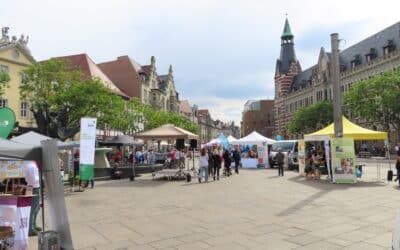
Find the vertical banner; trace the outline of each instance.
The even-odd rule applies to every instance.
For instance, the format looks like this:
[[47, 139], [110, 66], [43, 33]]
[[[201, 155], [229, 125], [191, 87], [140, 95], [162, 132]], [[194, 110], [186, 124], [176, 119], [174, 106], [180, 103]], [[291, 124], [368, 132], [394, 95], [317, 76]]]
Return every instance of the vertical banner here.
[[81, 180], [90, 180], [94, 178], [94, 164], [95, 150], [96, 128], [96, 118], [81, 118], [80, 141], [80, 172], [79, 170]]
[[354, 144], [354, 140], [350, 138], [335, 138], [331, 140], [332, 171], [333, 181], [335, 183], [356, 183], [355, 166], [355, 157]]
[[305, 174], [305, 141], [303, 140], [299, 140], [298, 143], [298, 155], [299, 171], [299, 175], [304, 176]]
[[324, 141], [325, 153], [325, 159], [328, 175], [329, 179], [332, 180], [331, 167], [331, 156], [330, 158], [331, 152], [330, 147], [330, 143], [329, 139], [325, 139]]
[[264, 167], [266, 168], [270, 167], [268, 165], [268, 146], [266, 142], [261, 143], [263, 144], [258, 144], [257, 147], [258, 163], [259, 165]]

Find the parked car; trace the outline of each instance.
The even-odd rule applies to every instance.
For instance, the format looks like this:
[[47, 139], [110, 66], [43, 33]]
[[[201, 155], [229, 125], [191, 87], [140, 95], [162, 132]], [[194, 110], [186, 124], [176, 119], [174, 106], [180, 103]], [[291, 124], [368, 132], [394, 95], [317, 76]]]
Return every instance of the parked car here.
[[278, 141], [273, 144], [270, 151], [269, 158], [269, 162], [271, 167], [273, 167], [277, 164], [276, 159], [276, 155], [278, 151], [279, 148], [281, 148], [283, 153], [285, 154], [285, 157], [288, 157], [288, 166], [289, 170], [298, 169], [299, 165], [298, 158], [298, 141], [296, 140], [284, 140], [282, 141]]

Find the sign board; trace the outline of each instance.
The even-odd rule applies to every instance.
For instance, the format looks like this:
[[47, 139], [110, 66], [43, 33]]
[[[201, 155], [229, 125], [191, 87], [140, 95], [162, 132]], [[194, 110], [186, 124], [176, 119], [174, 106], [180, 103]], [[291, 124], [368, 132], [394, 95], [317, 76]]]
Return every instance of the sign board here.
[[13, 178], [23, 178], [25, 177], [24, 170], [26, 165], [31, 163], [30, 161], [12, 160], [0, 160], [0, 179]]
[[354, 140], [350, 138], [335, 138], [331, 140], [332, 171], [333, 183], [355, 183], [356, 181], [355, 157], [354, 144]]
[[268, 146], [266, 142], [261, 143], [263, 144], [257, 145], [258, 163], [266, 168], [268, 168]]
[[81, 118], [80, 141], [80, 180], [90, 180], [94, 178], [94, 168], [95, 148], [96, 130], [96, 126], [97, 118]]
[[1, 108], [0, 109], [0, 138], [7, 138], [8, 136], [14, 128], [16, 120], [15, 114], [14, 113], [12, 109], [5, 107]]

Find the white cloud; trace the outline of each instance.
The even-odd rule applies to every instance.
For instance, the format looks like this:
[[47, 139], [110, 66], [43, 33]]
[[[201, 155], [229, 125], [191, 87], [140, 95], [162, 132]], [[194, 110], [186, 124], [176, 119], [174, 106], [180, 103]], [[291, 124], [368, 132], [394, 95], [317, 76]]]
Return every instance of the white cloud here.
[[1, 2], [2, 11], [0, 26], [10, 26], [10, 35], [18, 35], [22, 33], [30, 35], [30, 47], [34, 57], [40, 60], [56, 56], [86, 52], [97, 62], [113, 59], [121, 55], [130, 55], [141, 64], [148, 64], [150, 56], [156, 56], [159, 73], [166, 73], [170, 63], [174, 66], [175, 77], [179, 92], [193, 104], [210, 109], [215, 118], [239, 121], [245, 101], [249, 99], [273, 98], [274, 90], [273, 75], [280, 48], [280, 36], [282, 32], [286, 11], [295, 37], [297, 55], [304, 69], [316, 63], [320, 47], [329, 43], [329, 34], [336, 32], [350, 45], [394, 23], [399, 21], [400, 2], [396, 0], [389, 0], [376, 3], [361, 1], [346, 1], [342, 0], [327, 2], [312, 0], [299, 1], [291, 0], [272, 1], [248, 0], [209, 0], [195, 1], [173, 0], [96, 0], [81, 1], [77, 0], [40, 0], [35, 1], [17, 0]]

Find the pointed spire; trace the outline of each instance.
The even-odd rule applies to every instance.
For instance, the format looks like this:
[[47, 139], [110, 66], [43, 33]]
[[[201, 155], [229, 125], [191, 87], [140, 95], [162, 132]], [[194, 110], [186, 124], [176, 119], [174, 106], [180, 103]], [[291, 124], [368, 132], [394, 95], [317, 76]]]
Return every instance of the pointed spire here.
[[284, 39], [292, 39], [294, 37], [291, 31], [291, 30], [287, 16], [286, 18], [284, 28], [281, 38]]
[[169, 68], [169, 75], [172, 75], [173, 73], [172, 65], [170, 65]]

